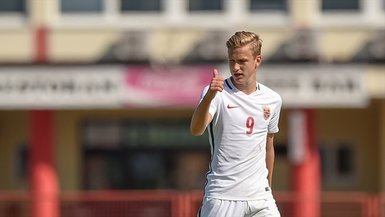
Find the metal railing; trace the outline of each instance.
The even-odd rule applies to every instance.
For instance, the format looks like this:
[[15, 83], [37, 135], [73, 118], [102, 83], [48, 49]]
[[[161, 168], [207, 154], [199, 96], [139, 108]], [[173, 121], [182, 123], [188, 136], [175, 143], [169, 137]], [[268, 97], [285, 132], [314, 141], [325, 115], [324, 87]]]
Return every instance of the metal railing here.
[[[196, 191], [181, 192], [177, 191], [96, 191], [94, 192], [84, 191], [78, 192], [61, 192], [60, 197], [59, 212], [61, 217], [195, 217], [198, 210], [201, 204], [202, 196], [202, 191]], [[322, 192], [319, 199], [321, 213], [320, 217], [385, 217], [385, 193], [372, 194], [361, 192]], [[26, 192], [0, 192], [0, 217], [31, 217], [30, 211], [31, 207], [31, 196]], [[293, 203], [304, 201], [292, 192], [275, 192], [274, 194], [279, 208], [283, 217], [295, 217], [293, 213]]]

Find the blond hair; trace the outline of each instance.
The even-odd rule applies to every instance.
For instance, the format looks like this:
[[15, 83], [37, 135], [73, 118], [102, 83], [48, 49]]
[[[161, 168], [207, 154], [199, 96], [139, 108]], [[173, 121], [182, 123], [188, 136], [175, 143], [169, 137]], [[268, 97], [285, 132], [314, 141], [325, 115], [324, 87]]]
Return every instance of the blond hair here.
[[230, 37], [226, 43], [228, 50], [230, 50], [244, 46], [250, 44], [254, 57], [258, 56], [256, 55], [261, 55], [262, 40], [260, 38], [257, 34], [250, 32], [243, 31], [239, 31], [234, 34], [234, 35]]

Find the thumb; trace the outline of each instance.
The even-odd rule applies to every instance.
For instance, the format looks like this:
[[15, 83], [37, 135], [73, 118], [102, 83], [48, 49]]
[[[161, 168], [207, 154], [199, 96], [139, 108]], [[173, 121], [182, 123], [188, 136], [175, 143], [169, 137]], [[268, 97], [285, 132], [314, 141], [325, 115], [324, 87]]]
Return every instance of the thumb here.
[[217, 69], [214, 69], [213, 72], [213, 78], [215, 78], [219, 77], [219, 74]]

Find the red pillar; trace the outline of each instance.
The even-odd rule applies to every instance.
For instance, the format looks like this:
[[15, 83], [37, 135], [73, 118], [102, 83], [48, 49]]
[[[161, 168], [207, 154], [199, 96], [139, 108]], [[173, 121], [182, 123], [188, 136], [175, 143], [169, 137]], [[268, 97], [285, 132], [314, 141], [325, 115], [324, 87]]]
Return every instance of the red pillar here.
[[53, 111], [30, 111], [30, 127], [29, 131], [30, 135], [30, 156], [29, 154], [30, 191], [32, 199], [31, 208], [31, 217], [59, 217], [58, 194], [58, 184], [55, 166], [53, 162], [54, 160], [54, 145], [53, 140], [54, 136]]
[[292, 186], [296, 196], [293, 208], [293, 216], [300, 217], [320, 217], [320, 203], [319, 199], [320, 195], [320, 163], [319, 154], [316, 142], [315, 133], [315, 111], [312, 109], [302, 109], [290, 111], [288, 119], [289, 121], [289, 159], [292, 164]]
[[47, 32], [48, 32], [47, 28], [43, 26], [38, 26], [40, 27], [36, 27], [35, 32], [34, 45], [35, 43], [35, 54], [34, 61], [41, 64], [47, 62], [47, 55], [48, 43], [47, 36], [48, 36]]

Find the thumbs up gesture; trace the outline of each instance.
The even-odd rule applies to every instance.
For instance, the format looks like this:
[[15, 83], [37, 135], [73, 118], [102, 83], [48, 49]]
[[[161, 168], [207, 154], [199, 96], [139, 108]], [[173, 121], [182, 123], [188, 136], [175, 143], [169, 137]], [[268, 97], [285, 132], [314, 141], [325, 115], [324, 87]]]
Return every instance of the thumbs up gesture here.
[[217, 69], [214, 69], [213, 72], [213, 77], [210, 84], [210, 91], [216, 92], [215, 93], [219, 91], [220, 93], [224, 88], [224, 80], [222, 76], [220, 75], [219, 74]]

